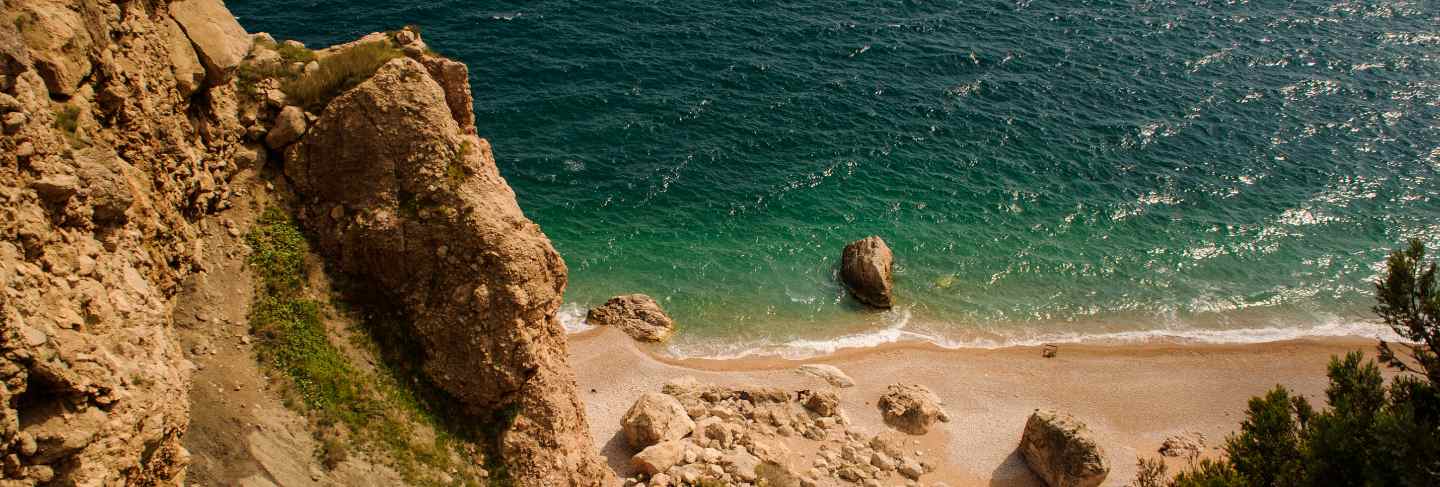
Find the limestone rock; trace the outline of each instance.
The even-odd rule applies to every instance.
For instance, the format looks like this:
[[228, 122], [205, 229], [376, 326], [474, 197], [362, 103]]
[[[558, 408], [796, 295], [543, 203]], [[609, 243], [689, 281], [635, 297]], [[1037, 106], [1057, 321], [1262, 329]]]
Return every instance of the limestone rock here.
[[21, 3], [22, 8], [15, 18], [21, 39], [30, 50], [34, 66], [51, 94], [67, 97], [71, 96], [79, 85], [92, 72], [91, 53], [92, 39], [79, 12], [72, 10], [63, 3], [33, 1]]
[[44, 199], [51, 202], [63, 202], [78, 192], [79, 184], [79, 179], [72, 175], [68, 175], [60, 174], [56, 175], [47, 176], [32, 182], [30, 186]]
[[893, 304], [893, 255], [886, 243], [879, 236], [872, 236], [848, 244], [843, 251], [841, 266], [841, 277], [851, 294], [862, 303], [879, 308], [891, 308]]
[[927, 433], [935, 422], [949, 422], [949, 417], [942, 408], [940, 399], [926, 387], [916, 384], [896, 384], [888, 387], [887, 392], [879, 400], [877, 404], [886, 423], [904, 432], [918, 435]]
[[85, 188], [86, 197], [93, 210], [93, 219], [97, 222], [107, 223], [122, 222], [127, 218], [126, 213], [135, 201], [134, 191], [127, 177], [128, 165], [109, 148], [93, 147], [81, 152], [77, 155], [79, 177]]
[[252, 40], [221, 0], [177, 0], [170, 4], [170, 15], [183, 30], [195, 47], [209, 79], [214, 83], [228, 78], [230, 72], [243, 60], [250, 49]]
[[1103, 450], [1089, 436], [1089, 432], [1084, 424], [1070, 415], [1053, 411], [1036, 410], [1028, 419], [1020, 444], [1020, 450], [1029, 468], [1050, 487], [1093, 487], [1101, 484], [1109, 472], [1108, 461]]
[[798, 372], [821, 378], [833, 386], [843, 388], [853, 387], [855, 384], [854, 380], [837, 367], [826, 364], [805, 364], [797, 368]]
[[690, 434], [695, 428], [695, 424], [677, 399], [667, 394], [651, 392], [643, 395], [633, 404], [622, 419], [622, 428], [627, 441], [632, 448], [644, 448], [661, 442], [680, 439]]
[[473, 100], [467, 66], [463, 63], [439, 56], [423, 56], [422, 62], [433, 77], [441, 86], [452, 115], [463, 131], [472, 134], [476, 132], [473, 108]]
[[[308, 218], [304, 223], [315, 235], [318, 248], [338, 270], [363, 279], [402, 305], [426, 351], [425, 372], [475, 414], [487, 415], [510, 409], [516, 414], [499, 447], [508, 472], [522, 485], [593, 485], [609, 483], [614, 477], [594, 450], [567, 358], [565, 331], [556, 318], [568, 271], [546, 236], [522, 214], [512, 191], [498, 172], [488, 142], [463, 132], [452, 116], [441, 88], [418, 61], [400, 57], [385, 64], [369, 79], [333, 99], [302, 139], [286, 148], [284, 172], [313, 214], [323, 215], [338, 204], [358, 216], [353, 219]], [[448, 253], [414, 251], [444, 245]]]
[[685, 446], [683, 442], [670, 440], [661, 442], [648, 446], [632, 457], [631, 461], [633, 466], [639, 471], [648, 475], [654, 475], [665, 471], [684, 460]]
[[659, 342], [667, 340], [674, 332], [674, 322], [659, 306], [652, 298], [642, 293], [613, 297], [603, 305], [589, 310], [586, 320], [595, 325], [618, 327], [636, 340], [650, 342]]
[[185, 33], [173, 19], [166, 17], [160, 17], [157, 21], [167, 45], [172, 75], [175, 81], [177, 89], [183, 97], [187, 97], [203, 86], [205, 80], [206, 72], [192, 43]]
[[281, 150], [297, 140], [306, 132], [307, 122], [305, 114], [301, 108], [294, 106], [286, 106], [276, 117], [274, 125], [267, 134], [265, 141], [267, 146], [275, 150]]

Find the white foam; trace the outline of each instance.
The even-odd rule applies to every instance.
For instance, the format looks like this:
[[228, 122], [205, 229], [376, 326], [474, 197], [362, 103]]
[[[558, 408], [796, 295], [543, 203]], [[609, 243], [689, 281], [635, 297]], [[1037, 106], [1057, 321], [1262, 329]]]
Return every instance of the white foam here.
[[1401, 341], [1400, 337], [1387, 327], [1380, 323], [1336, 321], [1309, 326], [1246, 328], [1225, 330], [1180, 328], [1097, 333], [1066, 332], [1048, 333], [1019, 333], [1008, 336], [958, 338], [941, 336], [909, 328], [912, 313], [907, 309], [886, 312], [885, 327], [877, 330], [845, 335], [831, 339], [799, 339], [781, 342], [764, 341], [744, 343], [715, 343], [680, 345], [672, 344], [666, 352], [674, 357], [725, 360], [753, 357], [775, 357], [793, 360], [801, 360], [835, 353], [844, 350], [871, 348], [899, 342], [925, 342], [947, 349], [995, 349], [1013, 347], [1039, 346], [1045, 344], [1100, 344], [1176, 343], [1185, 344], [1255, 344], [1309, 338], [1328, 338], [1351, 337]]
[[577, 303], [570, 302], [563, 304], [557, 313], [557, 317], [565, 329], [567, 333], [580, 333], [594, 328], [594, 326], [589, 324], [585, 319], [588, 312], [587, 308]]

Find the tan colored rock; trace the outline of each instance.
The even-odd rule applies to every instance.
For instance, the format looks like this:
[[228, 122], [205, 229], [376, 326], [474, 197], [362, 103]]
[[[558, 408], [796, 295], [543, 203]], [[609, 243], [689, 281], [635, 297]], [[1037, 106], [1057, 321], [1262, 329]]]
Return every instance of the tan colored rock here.
[[76, 155], [80, 179], [85, 189], [86, 200], [90, 204], [94, 221], [102, 223], [112, 223], [123, 222], [127, 217], [126, 213], [135, 201], [135, 191], [127, 175], [129, 167], [112, 149], [96, 146], [82, 151]]
[[40, 75], [51, 94], [68, 97], [74, 94], [77, 87], [92, 72], [91, 55], [92, 39], [79, 12], [70, 9], [66, 3], [41, 1], [21, 2], [21, 10], [13, 17], [20, 33], [21, 40], [29, 47], [34, 66]]
[[685, 449], [684, 442], [672, 440], [661, 442], [648, 446], [632, 457], [631, 464], [639, 471], [648, 475], [654, 475], [666, 471], [683, 460]]
[[879, 236], [872, 236], [848, 244], [842, 253], [841, 278], [853, 296], [862, 303], [879, 308], [891, 308], [893, 304], [893, 256], [887, 244]]
[[[516, 418], [502, 435], [501, 460], [520, 485], [598, 485], [613, 482], [613, 475], [595, 452], [567, 359], [565, 331], [556, 318], [566, 280], [567, 268], [539, 228], [521, 213], [512, 191], [497, 171], [488, 143], [463, 131], [452, 117], [441, 88], [417, 61], [402, 57], [385, 64], [371, 78], [332, 100], [303, 138], [286, 150], [285, 174], [316, 215], [340, 205], [366, 217], [352, 220], [306, 219], [320, 249], [339, 270], [364, 279], [402, 304], [427, 351], [425, 372], [475, 414], [486, 415], [513, 409]], [[445, 256], [414, 249], [442, 247], [450, 249]]]
[[919, 435], [925, 434], [935, 422], [949, 422], [948, 414], [943, 410], [941, 402], [935, 394], [924, 386], [916, 384], [896, 384], [888, 387], [886, 392], [877, 403], [883, 418], [888, 425], [907, 433]]
[[476, 134], [473, 99], [467, 65], [463, 63], [439, 56], [422, 55], [422, 62], [431, 75], [441, 86], [452, 115], [463, 131], [472, 134]]
[[265, 140], [267, 146], [275, 150], [281, 150], [300, 139], [307, 129], [307, 122], [305, 114], [301, 108], [294, 106], [286, 106], [276, 117], [274, 125], [267, 134]]
[[837, 367], [826, 364], [805, 364], [797, 368], [797, 372], [821, 378], [831, 385], [836, 387], [843, 388], [853, 387], [855, 384], [854, 380]]
[[211, 81], [216, 82], [228, 79], [231, 71], [243, 60], [250, 49], [252, 40], [221, 0], [178, 0], [170, 3], [170, 15], [183, 30], [195, 47]]
[[189, 38], [176, 22], [168, 17], [160, 17], [157, 21], [165, 40], [171, 64], [171, 72], [177, 88], [182, 97], [187, 97], [204, 85], [206, 75], [205, 66], [200, 62], [199, 56]]
[[695, 429], [695, 425], [677, 399], [667, 394], [651, 392], [643, 395], [635, 402], [622, 418], [622, 429], [629, 445], [633, 448], [644, 448], [661, 442], [680, 439], [690, 434]]
[[836, 416], [839, 411], [839, 398], [835, 393], [826, 391], [807, 391], [800, 395], [802, 403], [806, 409], [822, 417]]
[[1028, 418], [1019, 449], [1029, 468], [1050, 487], [1094, 487], [1100, 485], [1109, 473], [1108, 461], [1103, 450], [1089, 435], [1089, 431], [1083, 423], [1068, 414], [1045, 410], [1037, 410]]
[[637, 340], [647, 342], [661, 342], [669, 339], [674, 331], [675, 325], [673, 321], [652, 298], [643, 294], [633, 294], [614, 297], [601, 306], [592, 309], [587, 313], [586, 321], [594, 325], [617, 327]]

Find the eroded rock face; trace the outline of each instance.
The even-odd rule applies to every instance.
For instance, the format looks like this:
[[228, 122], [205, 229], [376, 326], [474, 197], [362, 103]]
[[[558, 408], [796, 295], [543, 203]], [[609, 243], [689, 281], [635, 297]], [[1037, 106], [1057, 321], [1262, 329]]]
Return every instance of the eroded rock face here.
[[886, 423], [904, 432], [919, 435], [927, 433], [935, 422], [949, 422], [949, 417], [943, 409], [938, 396], [924, 386], [916, 384], [896, 384], [888, 387], [886, 393], [879, 400], [877, 404]]
[[[181, 445], [189, 424], [190, 365], [177, 344], [170, 305], [182, 280], [199, 270], [198, 219], [223, 207], [239, 166], [231, 162], [243, 134], [232, 115], [237, 102], [231, 89], [184, 79], [183, 46], [190, 46], [167, 23], [168, 2], [89, 0], [25, 0], [0, 3], [0, 173], [0, 361], [0, 483], [15, 485], [182, 485], [189, 454]], [[195, 105], [185, 94], [208, 89], [204, 105]]]
[[893, 304], [893, 255], [887, 244], [879, 236], [872, 236], [848, 244], [842, 253], [841, 278], [853, 296], [862, 303], [879, 308], [891, 308]]
[[395, 298], [408, 313], [427, 350], [425, 371], [477, 415], [512, 409], [516, 417], [502, 435], [501, 453], [511, 475], [525, 485], [600, 485], [614, 480], [592, 445], [567, 358], [564, 330], [555, 317], [568, 274], [565, 265], [538, 227], [522, 215], [512, 191], [499, 174], [486, 141], [466, 133], [452, 116], [442, 88], [418, 61], [400, 57], [381, 67], [372, 78], [332, 100], [303, 138], [287, 148], [284, 173], [311, 208], [303, 224], [312, 230], [323, 253], [343, 272], [362, 277]]
[[617, 327], [636, 340], [647, 342], [663, 342], [672, 336], [675, 326], [673, 321], [652, 298], [642, 293], [613, 297], [603, 305], [589, 310], [586, 320], [591, 324]]
[[1028, 467], [1050, 487], [1092, 487], [1100, 485], [1109, 473], [1108, 461], [1103, 450], [1093, 440], [1084, 424], [1068, 414], [1038, 409], [1028, 420], [1021, 440], [1020, 449]]

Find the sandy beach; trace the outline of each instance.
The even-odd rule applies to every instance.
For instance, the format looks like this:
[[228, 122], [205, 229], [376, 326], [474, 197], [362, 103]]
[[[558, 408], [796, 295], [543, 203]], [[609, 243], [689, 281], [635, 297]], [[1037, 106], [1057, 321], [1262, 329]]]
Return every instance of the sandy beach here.
[[[887, 430], [874, 403], [888, 385], [900, 382], [924, 384], [939, 395], [952, 419], [911, 442], [940, 469], [922, 478], [924, 484], [1019, 486], [1041, 485], [1015, 452], [1027, 417], [1035, 408], [1056, 408], [1085, 421], [1109, 456], [1112, 470], [1104, 485], [1126, 485], [1134, 477], [1136, 456], [1155, 457], [1165, 437], [1190, 432], [1204, 434], [1210, 454], [1237, 428], [1248, 399], [1280, 383], [1322, 405], [1326, 365], [1331, 356], [1359, 349], [1372, 356], [1375, 340], [1362, 338], [1334, 338], [1237, 345], [1205, 344], [1061, 345], [1056, 358], [1042, 358], [1039, 347], [949, 350], [923, 343], [903, 343], [873, 348], [850, 350], [811, 359], [674, 360], [616, 330], [603, 327], [570, 337], [569, 349], [593, 437], [613, 468], [624, 477], [632, 474], [627, 460], [631, 454], [620, 432], [620, 418], [642, 392], [658, 391], [667, 380], [690, 375], [703, 382], [730, 385], [762, 385], [792, 389], [825, 389], [837, 392], [854, 427], [869, 435]], [[855, 380], [856, 387], [838, 389], [816, 377], [795, 372], [797, 365], [820, 362], [838, 367]]]

